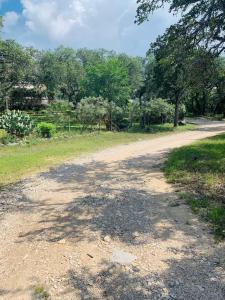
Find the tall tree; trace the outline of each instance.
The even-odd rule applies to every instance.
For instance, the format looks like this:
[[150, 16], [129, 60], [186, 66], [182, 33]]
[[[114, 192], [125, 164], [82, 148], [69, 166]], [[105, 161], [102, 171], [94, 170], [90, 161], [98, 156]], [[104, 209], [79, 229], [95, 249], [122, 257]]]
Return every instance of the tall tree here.
[[130, 87], [129, 80], [128, 71], [121, 63], [117, 58], [111, 58], [100, 64], [90, 66], [87, 70], [87, 75], [86, 88], [91, 96], [99, 97], [100, 96], [113, 102], [117, 105], [121, 107], [126, 105], [130, 97]]
[[0, 76], [1, 80], [0, 81], [0, 98], [3, 106], [4, 104], [7, 110], [9, 106], [9, 100], [11, 91], [14, 86], [25, 82], [27, 76], [27, 72], [31, 63], [31, 57], [28, 51], [21, 46], [15, 42], [11, 40], [5, 41], [0, 41]]
[[157, 39], [155, 43], [152, 44], [150, 51], [154, 54], [156, 62], [154, 68], [154, 84], [157, 89], [157, 96], [169, 99], [175, 104], [174, 127], [178, 126], [180, 107], [181, 103], [185, 97], [187, 89], [187, 83], [185, 79], [186, 74], [185, 74], [188, 56], [190, 51], [185, 45], [182, 37], [178, 37], [172, 29], [171, 27], [165, 34]]
[[130, 97], [130, 93], [131, 91], [129, 81], [128, 71], [120, 61], [116, 58], [110, 58], [104, 62], [96, 65], [89, 66], [87, 69], [86, 88], [89, 96], [102, 97], [109, 101], [111, 107], [110, 112], [110, 130], [112, 130], [112, 111], [113, 103], [120, 107], [125, 107], [127, 104]]
[[138, 5], [136, 21], [139, 25], [149, 18], [149, 15], [158, 9], [169, 3], [170, 8], [169, 9], [171, 13], [175, 13], [180, 12], [182, 16], [178, 23], [177, 30], [190, 41], [187, 41], [195, 45], [204, 45], [213, 52], [220, 54], [225, 50], [225, 0], [137, 0]]

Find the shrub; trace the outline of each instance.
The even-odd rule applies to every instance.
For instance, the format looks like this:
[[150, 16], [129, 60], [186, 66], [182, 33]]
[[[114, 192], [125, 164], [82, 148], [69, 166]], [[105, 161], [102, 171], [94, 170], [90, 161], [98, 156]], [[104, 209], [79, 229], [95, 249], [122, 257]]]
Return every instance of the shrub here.
[[37, 125], [37, 131], [40, 136], [44, 138], [51, 138], [56, 132], [56, 126], [54, 124], [45, 122], [42, 122]]
[[76, 110], [77, 116], [78, 121], [83, 125], [83, 128], [90, 126], [94, 126], [98, 125], [100, 127], [101, 123], [103, 123], [106, 117], [107, 113], [107, 101], [100, 97], [89, 97], [82, 99], [78, 105]]
[[47, 118], [50, 122], [52, 122], [58, 126], [67, 126], [70, 122], [71, 118], [74, 119], [74, 109], [73, 104], [67, 101], [62, 101], [58, 100], [51, 103], [49, 107], [45, 110], [45, 114]]
[[0, 118], [0, 128], [4, 129], [6, 132], [12, 135], [19, 137], [23, 137], [29, 135], [32, 131], [34, 127], [33, 121], [31, 119], [29, 115], [23, 112], [14, 110], [12, 111], [6, 111]]
[[2, 144], [6, 144], [7, 142], [8, 134], [4, 129], [0, 129], [0, 143]]
[[[130, 123], [127, 112], [122, 108], [115, 105], [117, 104], [113, 103], [112, 108], [112, 126], [114, 130], [124, 130], [128, 128], [130, 124]], [[108, 121], [109, 123], [109, 120]]]
[[76, 111], [77, 116], [77, 120], [83, 125], [83, 129], [89, 126], [94, 127], [92, 126], [97, 126], [100, 128], [101, 124], [105, 124], [107, 130], [118, 130], [127, 128], [129, 125], [129, 121], [126, 116], [125, 112], [122, 108], [117, 106], [114, 102], [110, 102], [106, 100], [101, 97], [88, 97], [81, 100], [78, 105]]
[[144, 109], [145, 110], [145, 114], [147, 119], [147, 123], [150, 125], [151, 123], [158, 124], [162, 124], [168, 122], [172, 122], [174, 117], [174, 112], [175, 110], [174, 105], [171, 104], [167, 101], [163, 99], [159, 98], [160, 99], [153, 99], [149, 101], [146, 105]]

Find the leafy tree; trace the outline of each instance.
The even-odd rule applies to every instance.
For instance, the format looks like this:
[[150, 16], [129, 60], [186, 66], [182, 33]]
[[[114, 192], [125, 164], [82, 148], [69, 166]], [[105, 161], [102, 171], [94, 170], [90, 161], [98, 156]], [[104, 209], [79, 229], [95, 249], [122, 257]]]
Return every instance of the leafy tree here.
[[217, 80], [218, 76], [217, 63], [217, 59], [210, 53], [201, 48], [197, 48], [199, 49], [194, 49], [188, 59], [186, 66], [186, 74], [185, 79], [188, 84], [188, 89], [185, 101], [190, 112], [199, 115], [204, 115], [212, 110], [214, 105], [213, 104], [211, 94], [215, 87]]
[[20, 84], [26, 81], [27, 76], [27, 72], [31, 63], [31, 57], [28, 51], [27, 51], [21, 46], [17, 43], [11, 40], [4, 41], [0, 40], [0, 79], [1, 77], [0, 84], [0, 92], [1, 106], [5, 106], [7, 110], [9, 106], [9, 100], [12, 89], [15, 85]]
[[45, 51], [47, 52], [42, 52], [39, 59], [39, 81], [44, 84], [45, 84], [47, 88], [48, 98], [51, 100], [55, 99], [59, 92], [59, 85], [60, 85], [62, 81], [63, 67], [54, 52], [50, 51]]
[[220, 57], [215, 60], [216, 68], [216, 73], [214, 79], [215, 84], [211, 92], [211, 96], [213, 100], [213, 106], [211, 109], [211, 113], [213, 114], [217, 113], [218, 114], [222, 114], [224, 118], [225, 116], [225, 61], [224, 57]]
[[[157, 89], [157, 93], [159, 97], [170, 99], [171, 102], [175, 104], [174, 127], [178, 126], [179, 118], [179, 112], [182, 101], [185, 99], [188, 88], [186, 77], [186, 69], [188, 58], [190, 54], [190, 49], [186, 47], [183, 41], [183, 37], [176, 36], [175, 32], [170, 28], [163, 36], [159, 37], [155, 43], [152, 46], [150, 50], [155, 56], [156, 63], [154, 69], [154, 82]], [[176, 47], [173, 46], [176, 44]]]
[[83, 88], [83, 84], [85, 76], [85, 72], [84, 67], [83, 67], [81, 62], [77, 59], [76, 51], [74, 49], [61, 47], [56, 50], [55, 54], [57, 58], [57, 59], [60, 63], [62, 71], [61, 77], [61, 81], [59, 84], [59, 88], [60, 92], [62, 95], [62, 99], [66, 99], [75, 104], [81, 99], [84, 93]]
[[179, 34], [188, 37], [188, 43], [195, 45], [203, 44], [212, 51], [218, 53], [222, 53], [225, 49], [225, 4], [224, 0], [151, 0], [137, 0], [138, 5], [136, 22], [140, 24], [147, 20], [151, 13], [169, 3], [171, 13], [181, 12], [182, 16], [177, 26], [177, 30]]
[[145, 70], [144, 59], [140, 57], [131, 57], [126, 54], [121, 54], [119, 55], [118, 56], [118, 60], [121, 61], [122, 65], [128, 70], [129, 83], [131, 88], [132, 96], [135, 98], [137, 91], [143, 86], [144, 82], [144, 74]]
[[112, 58], [102, 63], [93, 66], [89, 66], [87, 70], [87, 76], [86, 87], [90, 95], [96, 96], [100, 96], [104, 98], [114, 102], [119, 106], [126, 105], [128, 100], [130, 96], [130, 90], [128, 72], [127, 70], [121, 63], [117, 58]]
[[[87, 69], [86, 88], [90, 96], [98, 97], [102, 97], [107, 100], [111, 103], [114, 102], [116, 106], [121, 107], [126, 106], [130, 97], [130, 93], [131, 89], [130, 90], [128, 71], [121, 63], [117, 58], [110, 58], [104, 62], [96, 65], [90, 66]], [[111, 106], [110, 119], [110, 130], [112, 130], [112, 115], [113, 111]]]

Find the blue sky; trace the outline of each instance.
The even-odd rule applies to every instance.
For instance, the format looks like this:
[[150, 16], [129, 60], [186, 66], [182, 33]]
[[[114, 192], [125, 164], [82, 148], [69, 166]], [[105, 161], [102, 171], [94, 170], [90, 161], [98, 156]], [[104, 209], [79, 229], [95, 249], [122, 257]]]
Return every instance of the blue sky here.
[[175, 22], [175, 17], [169, 14], [166, 8], [160, 10], [153, 15], [150, 22], [147, 22], [140, 26], [134, 25], [134, 21], [137, 5], [135, 0], [35, 0], [0, 0], [0, 15], [4, 15], [4, 21], [3, 38], [12, 38], [26, 46], [33, 46], [40, 49], [51, 49], [61, 45], [77, 48], [85, 47], [93, 49], [98, 48], [104, 48], [121, 52], [125, 52], [131, 55], [145, 55], [150, 43], [155, 40], [158, 35], [163, 33], [166, 27]]

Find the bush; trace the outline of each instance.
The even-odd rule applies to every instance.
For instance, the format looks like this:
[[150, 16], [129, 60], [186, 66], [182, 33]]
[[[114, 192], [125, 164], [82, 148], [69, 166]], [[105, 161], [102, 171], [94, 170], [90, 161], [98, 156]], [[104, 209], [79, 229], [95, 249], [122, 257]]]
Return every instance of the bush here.
[[51, 103], [49, 107], [45, 110], [45, 114], [47, 118], [50, 122], [52, 122], [58, 126], [68, 126], [69, 122], [70, 124], [71, 119], [74, 119], [74, 109], [73, 104], [67, 101], [62, 101], [58, 100]]
[[89, 126], [94, 126], [98, 125], [100, 129], [101, 122], [102, 123], [103, 123], [106, 117], [107, 113], [107, 108], [108, 102], [102, 98], [100, 97], [89, 97], [82, 99], [78, 105], [76, 110], [77, 116], [78, 121], [83, 125], [83, 128], [87, 128]]
[[23, 137], [29, 135], [33, 130], [34, 126], [33, 122], [28, 114], [24, 113], [25, 112], [18, 111], [12, 110], [14, 111], [6, 111], [0, 118], [0, 128], [5, 130], [8, 133], [15, 136], [19, 137]]
[[101, 97], [88, 97], [81, 100], [77, 106], [76, 112], [77, 116], [77, 120], [83, 125], [83, 129], [89, 126], [93, 127], [97, 125], [99, 129], [102, 124], [105, 124], [107, 130], [119, 130], [124, 129], [129, 127], [129, 121], [124, 110], [120, 107], [116, 106], [115, 102], [110, 102], [106, 100]]
[[171, 104], [167, 101], [163, 99], [159, 98], [160, 99], [153, 99], [148, 102], [145, 106], [144, 110], [148, 125], [153, 124], [158, 124], [169, 123], [173, 121], [175, 108], [174, 105]]
[[[129, 121], [128, 115], [125, 109], [122, 108], [115, 105], [117, 104], [113, 103], [112, 104], [111, 106], [112, 110], [112, 126], [114, 130], [123, 130], [128, 129], [128, 128], [130, 124], [130, 119]], [[109, 123], [109, 120], [108, 121]]]
[[37, 125], [37, 131], [40, 136], [44, 138], [49, 138], [53, 137], [56, 132], [56, 126], [54, 124], [45, 122], [42, 122]]
[[6, 144], [7, 142], [8, 137], [8, 133], [3, 129], [0, 129], [0, 143], [2, 144]]

